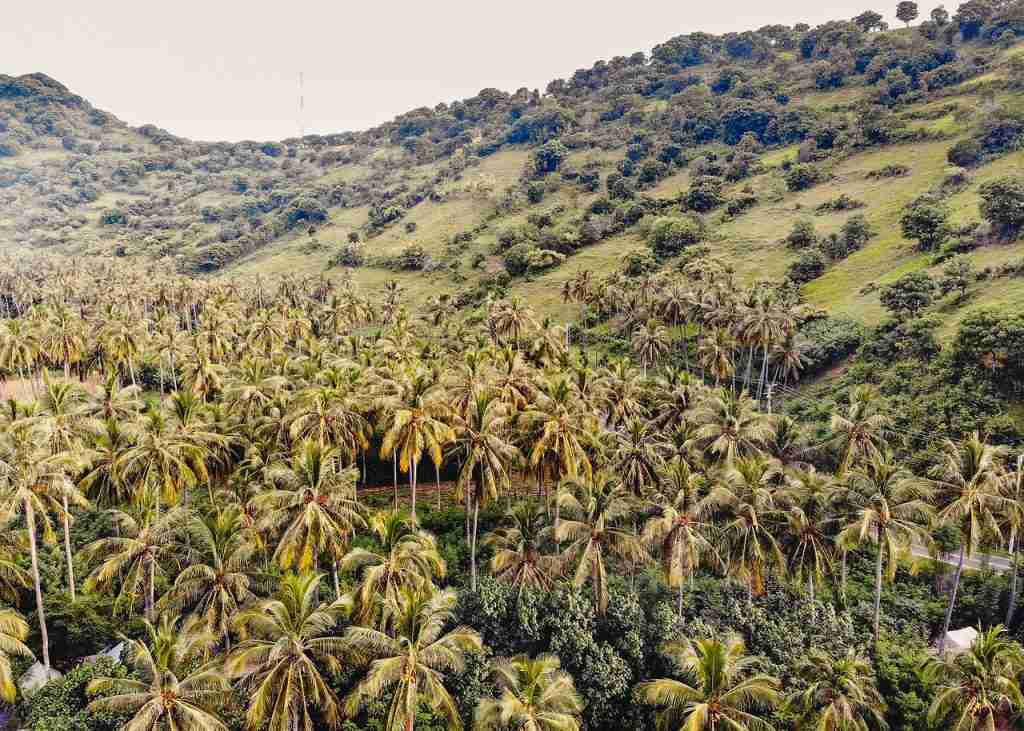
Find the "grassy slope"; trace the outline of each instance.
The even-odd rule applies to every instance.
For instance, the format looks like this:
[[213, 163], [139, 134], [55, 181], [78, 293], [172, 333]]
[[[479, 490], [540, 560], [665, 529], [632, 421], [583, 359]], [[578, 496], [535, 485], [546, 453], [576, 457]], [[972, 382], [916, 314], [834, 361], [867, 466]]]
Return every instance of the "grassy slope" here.
[[[865, 248], [830, 268], [824, 276], [804, 287], [808, 302], [873, 325], [884, 316], [876, 288], [916, 269], [941, 270], [899, 233], [899, 218], [907, 203], [938, 185], [946, 174], [946, 151], [967, 128], [950, 113], [930, 120], [910, 119], [907, 127], [942, 133], [942, 140], [890, 146], [857, 154], [834, 165], [832, 179], [804, 192], [788, 193], [782, 181], [780, 164], [796, 157], [797, 145], [766, 151], [761, 159], [764, 172], [735, 186], [753, 188], [762, 203], [734, 220], [724, 220], [720, 212], [711, 215], [712, 249], [733, 264], [741, 281], [781, 277], [796, 255], [779, 242], [797, 220], [811, 219], [821, 235], [836, 231], [854, 211], [816, 215], [813, 208], [844, 193], [867, 204], [862, 210], [877, 233]], [[497, 231], [520, 222], [536, 209], [564, 205], [568, 216], [578, 215], [594, 196], [569, 194], [565, 189], [547, 197], [541, 206], [494, 219], [495, 203], [503, 189], [517, 181], [529, 152], [509, 149], [484, 160], [479, 167], [470, 168], [460, 182], [449, 185], [449, 198], [441, 203], [426, 202], [412, 209], [403, 221], [365, 243], [367, 255], [393, 255], [414, 241], [430, 253], [439, 253], [452, 235], [488, 221], [492, 224], [466, 247], [461, 258], [463, 281], [460, 286], [449, 273], [399, 273], [369, 267], [355, 270], [356, 279], [371, 289], [390, 279], [398, 279], [417, 303], [439, 291], [448, 291], [477, 282], [494, 258], [477, 270], [470, 265], [475, 255], [491, 256]], [[256, 273], [322, 273], [330, 256], [365, 219], [366, 209], [332, 211], [331, 221], [316, 234], [322, 248], [311, 252], [308, 237], [299, 234], [234, 266], [225, 276]], [[539, 313], [570, 319], [575, 309], [560, 302], [561, 284], [584, 268], [600, 275], [612, 271], [626, 251], [645, 245], [635, 230], [584, 248], [559, 267], [534, 278], [514, 280], [511, 291], [526, 298]], [[983, 306], [1024, 305], [1024, 284], [1017, 279], [979, 283], [963, 302], [945, 301], [936, 310], [947, 319], [943, 332], [949, 335], [968, 312]], [[988, 180], [1024, 169], [1024, 152], [1017, 152], [971, 172], [971, 185], [948, 200], [956, 223], [977, 220], [978, 186]], [[841, 110], [856, 102], [865, 87], [851, 87], [828, 92], [811, 92], [794, 101], [823, 109]], [[918, 112], [950, 103], [977, 110], [985, 79], [974, 79], [962, 85], [958, 94], [904, 111]], [[1024, 255], [1024, 242], [1009, 246], [988, 247], [968, 254], [980, 270]], [[604, 174], [612, 170], [622, 151], [574, 152], [567, 161], [576, 167], [595, 162]], [[684, 169], [663, 180], [646, 194], [671, 199], [689, 186], [691, 172]], [[872, 180], [866, 173], [897, 162], [912, 168], [906, 177]], [[465, 190], [477, 179], [490, 180], [494, 193], [485, 197]], [[415, 234], [405, 234], [404, 222], [417, 223]], [[1019, 104], [1020, 99], [1003, 97], [1000, 103]], [[431, 175], [430, 166], [424, 166], [416, 174]], [[1005, 54], [1024, 53], [1023, 44]]]

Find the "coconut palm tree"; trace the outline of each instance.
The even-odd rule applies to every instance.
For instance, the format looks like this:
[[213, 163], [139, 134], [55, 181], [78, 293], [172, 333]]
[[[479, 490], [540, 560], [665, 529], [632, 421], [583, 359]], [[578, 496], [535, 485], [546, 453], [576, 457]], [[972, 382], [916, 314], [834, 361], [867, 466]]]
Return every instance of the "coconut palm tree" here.
[[832, 508], [835, 495], [835, 487], [830, 475], [820, 473], [812, 466], [805, 469], [792, 469], [785, 475], [786, 485], [780, 492], [781, 526], [781, 547], [788, 560], [787, 571], [796, 582], [806, 581], [810, 600], [814, 602], [816, 585], [831, 571], [835, 553], [833, 540], [835, 520]]
[[516, 504], [506, 515], [506, 526], [499, 527], [485, 538], [484, 543], [492, 547], [494, 552], [491, 562], [491, 570], [495, 577], [517, 587], [520, 595], [526, 588], [549, 590], [561, 572], [562, 566], [558, 556], [544, 553], [544, 546], [552, 532], [544, 512], [534, 500]]
[[598, 472], [589, 480], [569, 482], [558, 498], [569, 517], [563, 520], [556, 530], [556, 539], [570, 541], [563, 554], [564, 561], [576, 564], [573, 582], [578, 588], [589, 581], [592, 586], [596, 608], [599, 614], [604, 614], [608, 604], [608, 593], [606, 559], [613, 556], [635, 562], [644, 556], [642, 546], [632, 531], [620, 525], [630, 514], [630, 495], [618, 478], [604, 472]]
[[708, 335], [700, 339], [697, 351], [698, 359], [702, 368], [710, 372], [714, 377], [714, 382], [716, 387], [724, 380], [733, 375], [735, 368], [732, 356], [736, 343], [726, 328], [714, 328]]
[[1024, 699], [1019, 680], [1024, 661], [1020, 645], [1011, 639], [1002, 626], [995, 626], [979, 634], [968, 651], [951, 658], [940, 655], [926, 666], [925, 677], [939, 684], [928, 712], [927, 721], [935, 727], [951, 728], [957, 731], [989, 731], [995, 729], [1008, 729], [1024, 708]]
[[693, 439], [693, 444], [729, 464], [741, 457], [746, 457], [756, 454], [772, 435], [770, 420], [755, 410], [755, 402], [744, 391], [737, 394], [726, 391], [715, 391], [702, 401], [693, 412], [692, 419], [697, 426]]
[[444, 685], [445, 673], [459, 673], [464, 667], [466, 654], [482, 649], [481, 637], [472, 629], [462, 626], [445, 631], [453, 620], [457, 597], [453, 590], [438, 591], [430, 587], [407, 587], [385, 610], [386, 619], [381, 629], [353, 626], [346, 631], [345, 644], [359, 655], [371, 660], [365, 674], [346, 700], [347, 715], [354, 716], [369, 704], [390, 694], [392, 698], [384, 727], [390, 731], [413, 731], [418, 707], [421, 703], [444, 716], [450, 729], [462, 729], [462, 722], [453, 699]]
[[709, 558], [716, 563], [721, 562], [712, 537], [712, 525], [704, 519], [705, 510], [703, 501], [707, 494], [708, 485], [704, 476], [693, 472], [686, 461], [677, 456], [664, 469], [659, 490], [652, 500], [653, 505], [659, 512], [647, 520], [642, 533], [642, 542], [652, 554], [660, 555], [664, 575], [669, 586], [678, 590], [677, 610], [681, 618], [683, 609], [683, 589], [687, 580], [692, 581], [694, 573], [704, 558]]
[[132, 447], [129, 434], [121, 428], [119, 421], [115, 418], [110, 418], [103, 422], [102, 430], [93, 436], [90, 445], [86, 447], [82, 454], [83, 461], [86, 466], [84, 474], [79, 480], [78, 485], [79, 490], [96, 505], [111, 508], [124, 503], [134, 497], [133, 492], [122, 478], [118, 465], [123, 463], [124, 454]]
[[245, 638], [227, 658], [225, 669], [249, 699], [246, 718], [248, 728], [272, 731], [293, 731], [297, 729], [336, 728], [341, 724], [341, 706], [326, 680], [325, 671], [337, 673], [347, 652], [342, 638], [333, 634], [339, 611], [317, 601], [322, 574], [309, 573], [300, 575], [289, 574], [282, 578], [275, 596], [239, 613], [234, 620], [234, 625]]
[[943, 652], [958, 591], [965, 558], [973, 554], [985, 539], [1000, 536], [999, 516], [1005, 507], [1006, 500], [1001, 491], [1001, 476], [999, 460], [1003, 450], [985, 443], [975, 431], [959, 444], [947, 439], [943, 447], [943, 460], [932, 472], [936, 494], [937, 518], [940, 524], [950, 525], [960, 529], [961, 541], [958, 563], [939, 642], [939, 652]]
[[465, 497], [465, 503], [472, 516], [470, 538], [471, 568], [471, 589], [475, 592], [477, 583], [477, 541], [479, 522], [479, 510], [482, 502], [487, 499], [497, 499], [498, 494], [509, 485], [509, 468], [518, 455], [518, 450], [507, 441], [507, 423], [504, 406], [492, 392], [484, 391], [476, 394], [468, 406], [467, 412], [454, 416], [455, 449], [462, 466], [458, 478], [458, 488]]
[[872, 667], [869, 661], [852, 649], [837, 659], [818, 648], [812, 648], [798, 666], [798, 673], [808, 684], [805, 689], [794, 692], [786, 701], [785, 708], [797, 717], [797, 728], [818, 731], [880, 731], [888, 728], [885, 718], [886, 705], [876, 686]]
[[201, 442], [190, 438], [176, 429], [167, 415], [158, 406], [151, 406], [144, 414], [139, 425], [133, 425], [130, 434], [133, 446], [125, 452], [115, 466], [120, 478], [133, 487], [137, 499], [143, 492], [152, 491], [156, 499], [155, 505], [158, 512], [164, 504], [173, 506], [177, 504], [182, 491], [209, 481], [206, 461], [210, 454], [209, 448]]
[[72, 520], [70, 503], [84, 508], [88, 503], [66, 474], [77, 472], [83, 464], [84, 438], [87, 430], [94, 430], [97, 424], [86, 415], [85, 394], [80, 387], [68, 381], [51, 381], [44, 376], [45, 386], [38, 404], [36, 415], [28, 418], [41, 423], [52, 462], [62, 468], [65, 474], [54, 473], [51, 477], [54, 492], [59, 495], [61, 506], [59, 513], [63, 526], [66, 570], [69, 591], [72, 602], [76, 600], [76, 586], [72, 554], [70, 525]]
[[50, 515], [59, 514], [62, 509], [61, 492], [54, 486], [62, 486], [65, 478], [63, 469], [55, 466], [45, 446], [46, 435], [38, 423], [30, 419], [21, 419], [9, 425], [0, 436], [0, 515], [8, 521], [19, 518], [24, 520], [28, 537], [32, 579], [35, 593], [37, 618], [39, 623], [44, 667], [50, 669], [49, 646], [37, 544], [37, 532], [41, 529], [43, 538], [48, 544], [56, 540]]
[[640, 358], [643, 371], [643, 376], [646, 380], [648, 366], [654, 363], [668, 352], [669, 342], [667, 329], [652, 319], [648, 321], [635, 330], [631, 338], [633, 352]]
[[250, 570], [257, 544], [251, 531], [245, 528], [243, 514], [237, 508], [227, 507], [204, 517], [195, 516], [184, 528], [189, 539], [189, 553], [186, 567], [175, 579], [174, 584], [158, 605], [158, 609], [166, 607], [177, 614], [188, 610], [203, 623], [204, 630], [223, 642], [230, 652], [230, 622], [239, 609], [255, 598], [251, 588]]
[[857, 467], [848, 475], [847, 488], [843, 494], [843, 501], [851, 518], [838, 537], [840, 544], [853, 547], [868, 541], [877, 545], [873, 630], [875, 642], [879, 639], [883, 569], [885, 565], [885, 577], [890, 583], [894, 579], [899, 558], [914, 540], [925, 541], [927, 528], [934, 513], [929, 503], [931, 492], [930, 486], [899, 465], [890, 451], [886, 451]]
[[399, 467], [410, 474], [412, 519], [414, 526], [417, 522], [416, 495], [418, 464], [425, 450], [429, 454], [435, 465], [442, 463], [442, 449], [455, 438], [454, 432], [450, 426], [441, 419], [444, 409], [440, 403], [420, 396], [411, 408], [399, 408], [395, 410], [390, 421], [390, 427], [384, 436], [381, 448], [381, 455], [385, 457], [390, 454], [398, 453]]
[[27, 623], [14, 609], [6, 608], [0, 608], [0, 701], [9, 705], [14, 703], [17, 691], [13, 678], [10, 660], [12, 656], [32, 658], [33, 654], [25, 643], [29, 632], [29, 627]]
[[126, 511], [110, 510], [109, 514], [118, 531], [116, 536], [101, 537], [84, 548], [82, 554], [87, 561], [99, 559], [99, 563], [87, 578], [85, 586], [88, 591], [109, 590], [118, 587], [118, 598], [127, 605], [128, 612], [132, 609], [139, 595], [143, 597], [145, 617], [152, 621], [154, 617], [156, 578], [165, 574], [160, 560], [171, 557], [180, 550], [179, 535], [189, 518], [188, 510], [178, 507], [162, 513], [156, 511], [154, 499], [133, 506]]
[[640, 497], [649, 490], [657, 487], [661, 478], [660, 471], [664, 464], [663, 454], [669, 445], [661, 438], [659, 431], [651, 425], [635, 417], [627, 423], [624, 430], [615, 433], [614, 453], [610, 456], [615, 472], [619, 475], [627, 489], [636, 497]]
[[227, 731], [227, 727], [218, 717], [215, 710], [229, 694], [230, 687], [218, 661], [210, 662], [210, 651], [214, 640], [212, 636], [187, 623], [179, 628], [178, 620], [165, 616], [157, 626], [146, 621], [147, 642], [122, 637], [136, 677], [97, 677], [88, 683], [87, 692], [93, 695], [102, 693], [111, 695], [92, 701], [86, 709], [90, 712], [127, 712], [135, 715], [124, 727], [124, 731]]
[[850, 403], [846, 413], [834, 413], [829, 424], [833, 436], [831, 441], [837, 445], [842, 456], [838, 472], [840, 478], [853, 465], [855, 460], [878, 456], [884, 446], [890, 423], [889, 418], [880, 411], [878, 390], [869, 385], [861, 385], [853, 389], [850, 396]]
[[[568, 385], [562, 378], [556, 383], [547, 384], [542, 390], [543, 396], [536, 407], [525, 415], [526, 420], [538, 425], [539, 431], [530, 454], [530, 464], [541, 469], [549, 464], [559, 482], [577, 480], [581, 475], [589, 479], [592, 473], [592, 465], [584, 447], [588, 437], [581, 414], [568, 401]], [[557, 539], [560, 517], [560, 504], [556, 500], [555, 529]]]
[[405, 515], [396, 511], [382, 511], [373, 515], [368, 522], [370, 531], [379, 546], [379, 550], [358, 547], [350, 550], [341, 561], [341, 568], [356, 575], [359, 583], [350, 594], [353, 620], [368, 626], [381, 608], [381, 599], [384, 603], [396, 601], [401, 589], [409, 586], [430, 585], [436, 579], [445, 578], [446, 566], [433, 535], [416, 529]]
[[548, 654], [531, 658], [523, 654], [495, 663], [493, 671], [495, 683], [500, 693], [499, 697], [482, 699], [475, 712], [474, 727], [477, 731], [502, 731], [506, 729], [520, 729], [524, 731], [577, 731], [581, 728], [580, 715], [583, 709], [583, 701], [576, 691], [572, 677], [560, 669], [560, 661], [556, 656]]
[[779, 680], [757, 671], [758, 659], [745, 654], [745, 646], [739, 637], [730, 637], [723, 640], [711, 638], [668, 644], [663, 650], [683, 672], [688, 682], [667, 678], [640, 683], [636, 690], [645, 703], [661, 708], [658, 715], [659, 728], [669, 731], [715, 731], [727, 729], [734, 731], [771, 731], [774, 727], [762, 717], [780, 703]]
[[[287, 464], [278, 464], [268, 469], [267, 474], [271, 487], [256, 497], [254, 502], [261, 516], [258, 526], [261, 532], [280, 537], [273, 556], [282, 569], [296, 569], [303, 572], [317, 568], [321, 557], [325, 555], [336, 561], [341, 559], [354, 532], [365, 524], [355, 499], [356, 470], [352, 467], [339, 472], [336, 466], [336, 450], [312, 441], [305, 441]], [[335, 579], [336, 593], [341, 593]]]
[[763, 589], [766, 574], [783, 572], [785, 561], [778, 543], [769, 526], [777, 508], [772, 486], [777, 478], [777, 467], [764, 457], [753, 457], [737, 461], [711, 491], [706, 501], [718, 518], [726, 544], [729, 565], [733, 573], [746, 581], [748, 590], [748, 601]]

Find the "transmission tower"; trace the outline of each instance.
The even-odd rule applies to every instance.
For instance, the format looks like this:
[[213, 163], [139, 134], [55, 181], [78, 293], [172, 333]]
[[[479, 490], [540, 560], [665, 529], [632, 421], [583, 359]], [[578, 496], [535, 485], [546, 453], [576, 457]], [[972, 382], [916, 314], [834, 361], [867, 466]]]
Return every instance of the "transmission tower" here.
[[298, 85], [299, 89], [298, 102], [299, 107], [298, 114], [299, 135], [300, 139], [305, 136], [304, 100], [304, 73], [300, 70], [298, 80]]

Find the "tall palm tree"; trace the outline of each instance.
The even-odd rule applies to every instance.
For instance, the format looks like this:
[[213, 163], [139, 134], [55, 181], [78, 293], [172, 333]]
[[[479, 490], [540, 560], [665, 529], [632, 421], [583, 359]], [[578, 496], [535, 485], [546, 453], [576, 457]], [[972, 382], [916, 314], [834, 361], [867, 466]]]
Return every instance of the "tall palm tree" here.
[[502, 731], [506, 729], [520, 729], [524, 731], [577, 731], [581, 728], [580, 715], [583, 709], [583, 701], [576, 691], [572, 677], [560, 669], [559, 657], [552, 655], [540, 655], [532, 659], [524, 654], [494, 664], [494, 678], [501, 696], [481, 700], [475, 712], [474, 727], [477, 731]]
[[59, 514], [62, 509], [60, 493], [54, 486], [63, 484], [64, 476], [63, 468], [55, 467], [45, 446], [46, 436], [39, 425], [31, 420], [22, 419], [10, 424], [0, 436], [0, 515], [7, 519], [20, 518], [24, 520], [28, 536], [32, 578], [35, 592], [36, 610], [41, 636], [43, 662], [46, 669], [50, 668], [48, 633], [46, 623], [37, 544], [37, 531], [41, 529], [44, 541], [51, 543], [56, 539], [50, 514]]
[[324, 670], [334, 672], [340, 670], [346, 651], [342, 638], [333, 634], [338, 618], [337, 610], [320, 603], [316, 599], [322, 574], [308, 573], [283, 577], [275, 597], [261, 602], [235, 616], [234, 625], [246, 637], [227, 658], [225, 669], [250, 699], [246, 714], [247, 727], [252, 730], [289, 731], [326, 727], [337, 728], [341, 722], [340, 703], [325, 679]]
[[830, 429], [833, 435], [832, 440], [839, 448], [842, 455], [838, 472], [840, 478], [852, 466], [855, 460], [878, 456], [884, 446], [890, 424], [890, 418], [880, 411], [878, 390], [869, 385], [861, 385], [851, 391], [849, 407], [846, 412], [833, 414], [830, 424]]
[[491, 562], [491, 571], [498, 579], [518, 587], [520, 596], [525, 588], [550, 589], [561, 572], [561, 562], [558, 556], [544, 553], [543, 549], [551, 533], [546, 515], [534, 500], [516, 504], [506, 515], [506, 526], [499, 527], [485, 538], [485, 544], [490, 545], [494, 551]]
[[894, 579], [899, 557], [914, 540], [924, 541], [933, 511], [929, 503], [931, 495], [930, 486], [899, 465], [890, 451], [885, 451], [852, 471], [847, 480], [848, 488], [843, 495], [843, 502], [850, 509], [852, 521], [840, 533], [839, 542], [851, 547], [869, 541], [877, 545], [873, 628], [875, 643], [879, 638], [883, 563], [886, 567], [885, 576], [890, 582]]
[[570, 541], [563, 554], [565, 562], [577, 564], [572, 582], [578, 587], [589, 581], [592, 586], [597, 612], [603, 614], [607, 610], [608, 598], [606, 559], [613, 556], [632, 561], [640, 560], [644, 552], [638, 539], [630, 529], [620, 526], [624, 519], [630, 515], [630, 495], [619, 480], [608, 473], [598, 472], [589, 480], [569, 483], [558, 499], [570, 517], [563, 520], [556, 530], [556, 539]]
[[806, 469], [791, 469], [786, 476], [786, 486], [780, 493], [782, 515], [781, 546], [788, 559], [788, 572], [796, 582], [806, 581], [811, 601], [815, 600], [815, 587], [832, 568], [834, 558], [833, 529], [835, 522], [832, 506], [835, 498], [835, 487], [830, 475], [820, 473], [813, 466]]
[[187, 624], [179, 628], [177, 620], [165, 616], [157, 626], [146, 621], [148, 643], [123, 637], [136, 677], [99, 677], [90, 681], [86, 691], [91, 694], [108, 693], [112, 695], [92, 701], [87, 710], [92, 713], [101, 711], [134, 713], [133, 717], [124, 727], [125, 731], [227, 731], [227, 726], [217, 717], [215, 709], [228, 695], [230, 687], [217, 661], [211, 662], [209, 658], [213, 637]]
[[173, 556], [180, 549], [179, 534], [189, 517], [188, 511], [179, 507], [160, 514], [151, 501], [133, 507], [129, 511], [111, 510], [110, 515], [117, 529], [117, 535], [99, 538], [84, 548], [83, 555], [87, 560], [101, 559], [86, 581], [86, 590], [91, 591], [119, 588], [118, 598], [126, 604], [129, 611], [133, 608], [138, 595], [143, 596], [145, 618], [152, 621], [154, 617], [156, 578], [165, 574], [160, 560]]
[[610, 458], [615, 470], [629, 491], [636, 497], [640, 497], [649, 489], [657, 487], [661, 478], [660, 471], [664, 464], [663, 454], [668, 446], [655, 427], [635, 417], [627, 423], [624, 430], [615, 434], [614, 452]]
[[54, 491], [59, 495], [61, 506], [59, 513], [63, 526], [66, 570], [69, 591], [72, 602], [76, 600], [76, 587], [72, 553], [70, 524], [72, 520], [70, 503], [83, 508], [88, 504], [86, 498], [78, 490], [67, 475], [78, 471], [83, 464], [84, 438], [87, 430], [94, 429], [97, 424], [87, 417], [84, 390], [68, 381], [54, 381], [44, 378], [45, 386], [38, 404], [40, 410], [32, 418], [42, 424], [45, 437], [54, 464], [61, 466], [65, 474], [53, 473], [52, 478]]
[[176, 505], [182, 491], [209, 481], [206, 461], [210, 454], [209, 448], [201, 442], [190, 438], [176, 430], [168, 417], [159, 407], [151, 406], [144, 415], [140, 425], [132, 427], [131, 438], [134, 445], [124, 453], [115, 465], [120, 477], [133, 487], [137, 496], [146, 491], [153, 491], [156, 498], [156, 508], [158, 512], [164, 504]]
[[445, 631], [453, 620], [457, 596], [453, 590], [436, 591], [428, 587], [402, 589], [397, 600], [386, 609], [387, 620], [381, 629], [353, 626], [345, 632], [346, 645], [362, 656], [372, 660], [365, 675], [348, 697], [345, 708], [348, 715], [355, 715], [369, 703], [378, 700], [390, 691], [392, 699], [385, 724], [387, 731], [413, 731], [418, 707], [422, 702], [444, 716], [450, 729], [462, 729], [462, 723], [454, 701], [444, 685], [445, 673], [462, 671], [466, 654], [482, 649], [481, 637], [472, 629], [462, 626]]
[[644, 376], [646, 380], [648, 366], [654, 363], [668, 352], [669, 344], [667, 328], [652, 319], [648, 321], [635, 330], [631, 338], [633, 352], [640, 358]]
[[426, 585], [445, 576], [446, 566], [433, 535], [415, 529], [406, 516], [396, 511], [381, 511], [372, 516], [368, 522], [370, 531], [379, 545], [379, 550], [358, 547], [350, 550], [342, 560], [340, 567], [357, 575], [359, 583], [351, 594], [353, 620], [361, 624], [370, 624], [384, 603], [397, 601], [400, 590], [404, 587]]
[[737, 394], [726, 391], [715, 391], [699, 404], [692, 414], [692, 420], [697, 426], [693, 439], [694, 445], [706, 450], [729, 465], [738, 458], [755, 455], [771, 436], [772, 432], [770, 421], [756, 410], [754, 401], [744, 391]]
[[736, 575], [746, 580], [749, 602], [755, 592], [762, 591], [767, 573], [782, 573], [785, 562], [780, 547], [770, 528], [771, 519], [777, 509], [772, 486], [776, 478], [776, 467], [762, 456], [738, 461], [712, 490], [708, 497], [708, 504], [716, 512], [721, 524], [731, 567]]
[[980, 633], [968, 651], [951, 658], [940, 656], [933, 659], [925, 669], [926, 677], [936, 681], [939, 685], [928, 712], [927, 721], [935, 727], [951, 728], [957, 731], [989, 731], [995, 729], [1008, 729], [1024, 708], [1024, 699], [1019, 680], [1024, 661], [1020, 645], [1012, 640], [1001, 625]]
[[702, 368], [713, 373], [715, 386], [719, 385], [721, 381], [733, 375], [735, 368], [732, 356], [736, 343], [726, 328], [714, 328], [709, 335], [700, 339], [697, 351], [699, 361]]
[[[587, 436], [581, 416], [563, 397], [568, 395], [566, 381], [560, 380], [554, 384], [546, 384], [545, 395], [536, 408], [527, 413], [526, 418], [539, 425], [540, 430], [530, 454], [530, 465], [543, 469], [544, 465], [551, 465], [559, 482], [577, 480], [581, 475], [589, 479], [592, 473], [591, 463], [584, 448]], [[557, 539], [560, 517], [560, 505], [556, 500], [555, 529]]]
[[703, 475], [695, 474], [684, 459], [677, 457], [665, 467], [659, 491], [652, 501], [659, 513], [648, 519], [643, 529], [642, 540], [649, 551], [660, 555], [664, 574], [669, 586], [678, 589], [677, 610], [681, 618], [683, 609], [683, 590], [687, 579], [691, 580], [702, 559], [709, 557], [717, 563], [720, 559], [712, 538], [712, 525], [705, 520], [703, 500], [706, 496], [707, 482]]
[[0, 608], [0, 701], [9, 705], [14, 703], [17, 691], [13, 678], [10, 658], [14, 656], [32, 658], [33, 654], [25, 643], [29, 630], [28, 624], [14, 609], [6, 608]]
[[250, 531], [245, 528], [243, 515], [239, 510], [229, 507], [203, 517], [194, 516], [185, 528], [190, 545], [187, 566], [176, 578], [174, 584], [160, 602], [176, 613], [190, 611], [202, 621], [204, 630], [226, 644], [230, 651], [230, 623], [235, 614], [255, 597], [251, 589], [250, 573], [253, 555], [257, 545]]
[[486, 499], [496, 499], [500, 491], [507, 488], [509, 481], [509, 469], [519, 451], [507, 441], [507, 422], [504, 406], [493, 393], [482, 391], [474, 396], [465, 413], [455, 415], [454, 424], [456, 453], [462, 464], [458, 479], [458, 487], [464, 496], [467, 508], [472, 514], [470, 541], [471, 565], [471, 589], [475, 592], [477, 583], [477, 543], [480, 505]]
[[757, 672], [758, 659], [747, 655], [742, 640], [736, 636], [723, 639], [705, 639], [668, 644], [663, 650], [681, 669], [688, 682], [667, 678], [658, 679], [641, 683], [637, 689], [644, 702], [661, 708], [658, 717], [659, 728], [668, 731], [715, 731], [727, 729], [731, 731], [772, 731], [773, 725], [761, 717], [779, 704], [778, 680], [768, 675]]
[[418, 464], [425, 450], [429, 454], [435, 465], [442, 463], [442, 449], [456, 437], [451, 427], [440, 418], [444, 410], [440, 403], [420, 397], [411, 408], [397, 408], [390, 421], [390, 427], [384, 436], [380, 454], [384, 457], [397, 451], [401, 470], [410, 473], [412, 523], [417, 524], [416, 495]]
[[807, 687], [790, 695], [785, 708], [797, 717], [797, 728], [818, 731], [880, 731], [888, 728], [885, 718], [886, 705], [876, 686], [870, 662], [851, 648], [845, 655], [836, 659], [818, 648], [812, 648], [798, 666], [798, 673], [808, 683]]
[[[326, 555], [335, 561], [341, 559], [354, 532], [365, 524], [355, 499], [356, 469], [338, 470], [335, 463], [336, 450], [306, 440], [287, 464], [279, 464], [268, 469], [267, 475], [272, 487], [255, 498], [255, 504], [262, 516], [258, 526], [262, 532], [280, 536], [273, 557], [283, 569], [296, 569], [303, 572], [318, 568], [320, 557]], [[338, 592], [337, 576], [334, 589]]]
[[985, 539], [1000, 536], [999, 516], [1007, 502], [1001, 493], [1000, 449], [984, 442], [976, 432], [966, 437], [960, 445], [946, 439], [943, 449], [943, 460], [932, 472], [936, 494], [937, 518], [940, 524], [955, 526], [961, 532], [961, 543], [958, 563], [939, 642], [939, 653], [944, 651], [946, 638], [957, 596], [965, 558], [973, 554]]

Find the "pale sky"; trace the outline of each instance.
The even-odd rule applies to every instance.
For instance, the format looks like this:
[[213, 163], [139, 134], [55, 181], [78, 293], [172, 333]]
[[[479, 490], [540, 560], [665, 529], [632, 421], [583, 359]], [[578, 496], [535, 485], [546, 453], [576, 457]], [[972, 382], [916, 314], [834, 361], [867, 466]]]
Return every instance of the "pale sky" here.
[[[816, 0], [734, 0], [722, 3], [657, 0], [518, 0], [511, 2], [456, 0], [381, 2], [289, 0], [270, 3], [259, 0], [176, 0], [152, 3], [124, 0], [52, 0], [5, 3], [0, 31], [0, 73], [15, 75], [42, 71], [133, 126], [151, 122], [178, 135], [205, 140], [279, 139], [299, 134], [298, 74], [305, 75], [305, 131], [322, 133], [365, 129], [413, 108], [471, 96], [487, 86], [512, 91], [520, 87], [545, 89], [547, 82], [604, 58], [644, 51], [677, 34], [696, 31], [719, 33], [752, 29], [771, 23], [816, 23], [857, 15], [871, 4], [847, 0], [826, 4]], [[888, 7], [872, 6], [892, 21], [896, 0]], [[923, 1], [922, 16], [932, 7]]]

